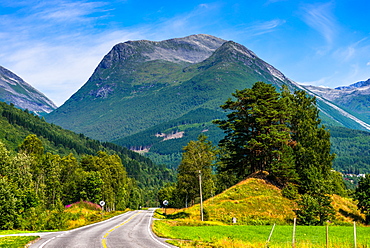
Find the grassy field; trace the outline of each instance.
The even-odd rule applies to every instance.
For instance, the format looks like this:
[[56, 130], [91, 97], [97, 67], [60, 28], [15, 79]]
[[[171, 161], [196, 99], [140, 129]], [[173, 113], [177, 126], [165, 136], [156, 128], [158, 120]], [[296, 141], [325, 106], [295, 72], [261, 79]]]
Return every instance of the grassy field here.
[[10, 236], [8, 237], [4, 237], [0, 238], [0, 248], [21, 248], [25, 247], [25, 245], [34, 240], [38, 238], [39, 237], [33, 236]]
[[[165, 221], [156, 221], [154, 225], [154, 230], [158, 235], [175, 239], [172, 243], [181, 247], [232, 247], [236, 248], [247, 247], [266, 247], [266, 242], [269, 236], [272, 226], [251, 226], [239, 225], [229, 226], [223, 225], [217, 226], [209, 225], [197, 226], [195, 221], [191, 227], [187, 222], [185, 227], [180, 221]], [[297, 226], [296, 231], [296, 247], [307, 248], [312, 247], [326, 247], [326, 227], [322, 226]], [[334, 248], [354, 247], [354, 234], [353, 227], [349, 226], [329, 226], [328, 232], [329, 240], [329, 247]], [[268, 247], [280, 248], [287, 247], [292, 247], [292, 236], [293, 226], [277, 226], [275, 228]], [[357, 227], [357, 247], [365, 248], [370, 246], [370, 227]]]

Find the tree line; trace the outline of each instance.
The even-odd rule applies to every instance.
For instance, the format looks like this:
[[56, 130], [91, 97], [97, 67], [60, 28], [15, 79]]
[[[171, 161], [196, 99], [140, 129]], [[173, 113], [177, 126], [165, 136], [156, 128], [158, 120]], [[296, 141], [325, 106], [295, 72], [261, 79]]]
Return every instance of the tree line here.
[[84, 134], [78, 134], [47, 122], [42, 118], [26, 110], [21, 110], [14, 107], [14, 105], [0, 102], [0, 139], [11, 154], [17, 152], [18, 146], [29, 134], [36, 134], [41, 141], [43, 145], [45, 153], [57, 154], [61, 157], [65, 157], [71, 154], [79, 161], [88, 155], [97, 156], [98, 152], [102, 151], [109, 155], [116, 154], [121, 160], [129, 177], [134, 178], [141, 192], [146, 192], [140, 197], [144, 198], [145, 205], [154, 205], [157, 203], [156, 194], [159, 188], [168, 181], [174, 181], [174, 170], [167, 169], [165, 165], [155, 164], [150, 159], [143, 156], [124, 147], [112, 143], [95, 140], [85, 136]]
[[110, 155], [105, 152], [101, 151], [94, 155], [85, 155], [79, 160], [71, 154], [65, 156], [55, 155], [45, 151], [41, 141], [36, 135], [32, 134], [27, 136], [19, 146], [17, 153], [12, 153], [7, 150], [4, 144], [0, 142], [0, 229], [28, 229], [32, 230], [60, 228], [50, 219], [55, 218], [62, 212], [58, 211], [58, 215], [41, 218], [45, 212], [64, 209], [64, 206], [82, 200], [97, 203], [103, 199], [106, 203], [106, 210], [123, 210], [127, 208], [137, 209], [143, 202], [143, 192], [137, 185], [136, 180], [128, 177], [119, 155]]

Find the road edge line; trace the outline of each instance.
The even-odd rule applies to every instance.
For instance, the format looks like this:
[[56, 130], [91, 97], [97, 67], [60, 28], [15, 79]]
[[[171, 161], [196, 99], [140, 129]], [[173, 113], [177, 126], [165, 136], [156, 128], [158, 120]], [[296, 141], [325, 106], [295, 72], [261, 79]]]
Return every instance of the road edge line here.
[[154, 215], [154, 211], [153, 209], [151, 216], [149, 220], [148, 229], [149, 234], [153, 240], [165, 247], [172, 248], [172, 247], [165, 244], [161, 242], [161, 241], [154, 237], [153, 233], [151, 229], [152, 218]]

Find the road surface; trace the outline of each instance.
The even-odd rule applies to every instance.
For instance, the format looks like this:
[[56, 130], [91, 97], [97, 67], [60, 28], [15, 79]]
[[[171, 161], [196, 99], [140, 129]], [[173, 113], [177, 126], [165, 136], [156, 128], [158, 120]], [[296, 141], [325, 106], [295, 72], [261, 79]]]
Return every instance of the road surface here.
[[108, 220], [68, 231], [42, 234], [40, 240], [30, 246], [32, 248], [110, 248], [117, 248], [121, 247], [126, 248], [171, 248], [175, 246], [165, 243], [165, 239], [159, 238], [153, 234], [150, 228], [154, 209], [146, 210], [132, 211], [112, 218]]

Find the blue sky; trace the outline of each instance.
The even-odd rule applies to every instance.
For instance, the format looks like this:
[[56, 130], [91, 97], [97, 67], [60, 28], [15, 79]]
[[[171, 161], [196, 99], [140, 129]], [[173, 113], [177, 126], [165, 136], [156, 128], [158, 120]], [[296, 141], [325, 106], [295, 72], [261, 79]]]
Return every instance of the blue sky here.
[[129, 40], [161, 40], [203, 33], [238, 42], [255, 52], [258, 56], [278, 69], [288, 77], [298, 83], [332, 87], [347, 85], [370, 78], [370, 2], [365, 0], [300, 1], [296, 0], [255, 0], [177, 1], [159, 0], [155, 1], [127, 0], [98, 1], [86, 0], [77, 1], [67, 0], [62, 1], [46, 0], [1, 0], [0, 5], [0, 65], [14, 72], [46, 95], [59, 106], [87, 81], [102, 58], [115, 44]]

